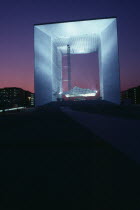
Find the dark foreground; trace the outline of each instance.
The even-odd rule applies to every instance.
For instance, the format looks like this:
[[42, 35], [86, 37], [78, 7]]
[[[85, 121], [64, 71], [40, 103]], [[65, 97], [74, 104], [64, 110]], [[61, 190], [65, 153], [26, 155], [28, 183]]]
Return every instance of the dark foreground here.
[[53, 109], [43, 112], [21, 113], [17, 114], [0, 116], [0, 209], [47, 209], [51, 210], [54, 209], [77, 210], [84, 209], [88, 210], [95, 209], [101, 210], [140, 209], [140, 166], [133, 161], [129, 159], [122, 153], [114, 149], [108, 144], [104, 142], [96, 136], [91, 133], [80, 125], [70, 119], [58, 109]]

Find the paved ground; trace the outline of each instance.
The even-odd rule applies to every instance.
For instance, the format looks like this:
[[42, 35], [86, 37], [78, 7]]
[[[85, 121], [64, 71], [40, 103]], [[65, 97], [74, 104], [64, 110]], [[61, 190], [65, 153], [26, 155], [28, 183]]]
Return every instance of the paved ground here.
[[110, 144], [106, 143], [100, 139], [94, 134], [80, 124], [75, 122], [70, 118], [58, 109], [41, 112], [23, 113], [16, 115], [6, 115], [0, 116], [0, 204], [0, 209], [68, 209], [74, 209], [78, 210], [83, 209], [89, 210], [94, 209], [103, 210], [134, 209], [140, 209], [140, 168], [138, 164], [128, 158], [122, 153], [113, 148]]
[[116, 148], [125, 153], [132, 159], [136, 161], [140, 164], [140, 120], [129, 119], [123, 118], [104, 115], [83, 112], [77, 111], [75, 111], [69, 108], [65, 107], [62, 108], [62, 112], [63, 111], [71, 117], [82, 125], [83, 125], [88, 128], [95, 134], [111, 144]]

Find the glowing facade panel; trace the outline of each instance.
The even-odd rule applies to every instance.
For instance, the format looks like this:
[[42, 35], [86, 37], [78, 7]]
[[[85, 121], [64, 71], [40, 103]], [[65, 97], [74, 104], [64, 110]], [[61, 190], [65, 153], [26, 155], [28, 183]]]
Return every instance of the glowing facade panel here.
[[52, 100], [52, 58], [52, 44], [51, 37], [50, 37], [46, 34], [38, 29], [35, 28], [34, 34], [34, 38], [35, 46], [34, 44], [35, 58], [35, 71], [34, 75], [35, 83], [35, 105], [39, 106], [40, 105], [51, 102]]
[[58, 93], [62, 92], [62, 57], [67, 51], [67, 45], [70, 45], [71, 49], [71, 54], [84, 54], [94, 52], [98, 52], [99, 56], [100, 92], [102, 99], [113, 102], [119, 104], [120, 102], [120, 81], [119, 74], [118, 51], [116, 18], [107, 18], [109, 19], [104, 19], [80, 21], [60, 23], [51, 24], [35, 25], [34, 28], [34, 34], [35, 67], [35, 102], [36, 106], [45, 104], [51, 101], [55, 101], [58, 97]]
[[119, 104], [120, 102], [120, 75], [119, 71], [118, 52], [117, 34], [116, 25], [116, 21], [115, 21], [109, 25], [105, 30], [101, 32], [100, 37], [101, 47], [100, 51], [101, 55], [100, 60], [100, 73], [101, 77], [100, 82], [100, 88], [101, 94], [103, 99]]

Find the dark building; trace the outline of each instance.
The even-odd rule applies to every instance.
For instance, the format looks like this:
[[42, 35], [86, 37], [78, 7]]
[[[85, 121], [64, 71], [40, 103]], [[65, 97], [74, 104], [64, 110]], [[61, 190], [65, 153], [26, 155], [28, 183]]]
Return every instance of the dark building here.
[[125, 91], [122, 91], [121, 94], [121, 102], [124, 103], [136, 104], [140, 104], [140, 86], [136, 86], [138, 87], [131, 88]]
[[24, 106], [29, 107], [33, 107], [34, 105], [34, 93], [32, 93], [29, 91], [24, 91]]
[[21, 107], [33, 107], [34, 105], [34, 94], [28, 91], [26, 91], [20, 88], [14, 87], [10, 87], [6, 88], [0, 88], [0, 109], [10, 108]]

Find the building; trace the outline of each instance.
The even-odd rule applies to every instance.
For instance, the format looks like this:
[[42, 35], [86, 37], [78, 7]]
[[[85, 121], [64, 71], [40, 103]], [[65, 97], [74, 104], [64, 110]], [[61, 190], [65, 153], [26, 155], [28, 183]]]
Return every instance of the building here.
[[10, 108], [23, 107], [30, 107], [34, 106], [34, 94], [28, 91], [26, 91], [20, 88], [14, 87], [9, 87], [5, 88], [0, 88], [0, 109]]
[[62, 85], [62, 57], [67, 55], [68, 71], [68, 90], [72, 89], [71, 84], [71, 54], [86, 54], [96, 52], [98, 52], [99, 64], [100, 86], [100, 97], [104, 100], [112, 102], [120, 105], [120, 75], [119, 68], [118, 49], [117, 26], [117, 18], [107, 18], [101, 19], [79, 21], [67, 22], [56, 23], [42, 24], [34, 25], [34, 41], [35, 63], [35, 106], [43, 105], [52, 101], [56, 101], [58, 93], [62, 93], [63, 88]]
[[34, 93], [32, 93], [29, 91], [24, 91], [24, 106], [29, 107], [33, 107], [34, 105]]
[[134, 104], [140, 104], [140, 86], [136, 86], [138, 87], [131, 88], [127, 90], [121, 92], [121, 100], [122, 104], [129, 104], [127, 103]]

